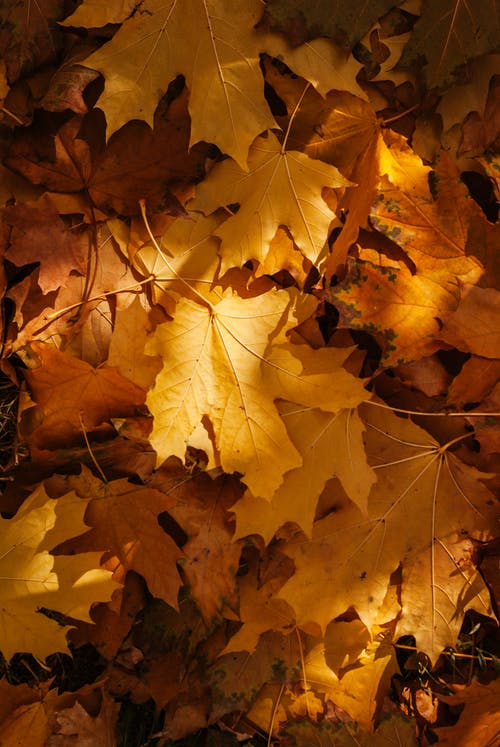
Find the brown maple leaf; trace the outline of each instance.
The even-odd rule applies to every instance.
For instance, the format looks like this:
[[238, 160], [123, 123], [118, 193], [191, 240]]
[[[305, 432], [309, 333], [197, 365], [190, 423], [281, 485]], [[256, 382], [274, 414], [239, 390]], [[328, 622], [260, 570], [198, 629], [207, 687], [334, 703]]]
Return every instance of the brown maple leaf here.
[[33, 368], [25, 373], [36, 407], [30, 411], [31, 424], [25, 423], [28, 440], [40, 448], [56, 448], [77, 442], [81, 438], [83, 430], [91, 430], [115, 417], [134, 415], [145, 400], [145, 392], [136, 385], [125, 379], [113, 368], [104, 366], [96, 369], [83, 361], [61, 352], [50, 344], [33, 343], [32, 349], [41, 366]]
[[84, 276], [86, 269], [86, 258], [81, 244], [74, 233], [67, 229], [50, 199], [45, 195], [35, 206], [20, 204], [3, 209], [3, 219], [11, 228], [10, 245], [7, 251], [7, 258], [19, 267], [37, 262], [40, 266], [38, 280], [40, 287], [45, 294], [65, 284], [72, 271]]

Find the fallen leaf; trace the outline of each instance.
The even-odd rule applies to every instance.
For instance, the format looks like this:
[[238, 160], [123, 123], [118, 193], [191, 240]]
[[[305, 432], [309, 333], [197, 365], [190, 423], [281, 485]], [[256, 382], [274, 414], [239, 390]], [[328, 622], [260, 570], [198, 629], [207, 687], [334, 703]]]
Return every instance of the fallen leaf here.
[[286, 65], [297, 75], [309, 81], [320, 94], [324, 96], [333, 89], [340, 91], [347, 91], [367, 101], [367, 95], [357, 82], [356, 78], [363, 65], [350, 54], [346, 54], [346, 49], [325, 38], [318, 38], [307, 42], [297, 47], [291, 46], [283, 35], [266, 36], [265, 43], [266, 52], [273, 57], [285, 61]]
[[353, 329], [363, 329], [375, 335], [382, 346], [385, 365], [398, 365], [434, 353], [439, 347], [436, 337], [439, 330], [438, 318], [444, 309], [455, 310], [459, 299], [459, 290], [451, 281], [445, 282], [424, 270], [414, 275], [403, 265], [393, 262], [378, 266], [369, 261], [349, 260], [345, 279], [330, 290], [329, 299], [340, 312], [339, 326]]
[[190, 146], [200, 141], [215, 143], [221, 150], [234, 158], [242, 168], [246, 168], [248, 149], [255, 137], [275, 124], [264, 97], [258, 61], [259, 46], [251, 31], [262, 13], [258, 0], [239, 0], [227, 7], [219, 0], [208, 7], [200, 0], [189, 0], [181, 4], [171, 0], [165, 5], [159, 0], [149, 0], [147, 13], [138, 13], [124, 23], [113, 39], [85, 60], [85, 66], [101, 71], [105, 79], [105, 89], [98, 103], [106, 114], [109, 136], [130, 119], [143, 119], [151, 126], [157, 101], [166, 91], [169, 83], [179, 74], [184, 74], [190, 93], [190, 111], [192, 122]]
[[74, 12], [63, 21], [59, 22], [61, 26], [93, 28], [99, 28], [111, 24], [116, 24], [121, 23], [132, 14], [136, 7], [135, 0], [120, 0], [108, 3], [104, 6], [97, 0], [84, 0]]
[[406, 47], [400, 64], [404, 66], [416, 61], [423, 55], [427, 63], [425, 69], [429, 87], [451, 85], [454, 71], [470, 59], [497, 50], [497, 43], [499, 28], [498, 15], [493, 2], [471, 8], [467, 4], [453, 0], [444, 0], [438, 7], [433, 4], [425, 4]]
[[438, 106], [437, 110], [442, 117], [444, 131], [450, 130], [453, 125], [462, 123], [468, 113], [473, 111], [483, 113], [491, 78], [497, 73], [500, 63], [500, 55], [490, 54], [473, 59], [467, 64], [468, 79], [466, 83], [453, 87], [445, 92]]
[[[105, 484], [95, 478], [87, 471], [82, 471], [81, 476], [70, 479], [69, 484], [73, 490], [90, 501], [86, 513], [86, 524], [92, 529], [75, 543], [78, 552], [102, 551], [103, 555], [102, 561], [118, 583], [124, 583], [126, 572], [133, 570], [143, 576], [152, 595], [163, 600], [177, 609], [177, 597], [181, 582], [176, 563], [185, 556], [172, 539], [161, 527], [158, 521], [159, 514], [175, 506], [176, 499], [155, 489], [134, 485], [125, 479], [113, 481]], [[139, 536], [137, 532], [138, 526], [142, 528]]]
[[241, 544], [233, 541], [234, 526], [227, 513], [241, 492], [241, 488], [234, 478], [223, 476], [213, 481], [208, 475], [201, 474], [188, 481], [180, 479], [177, 485], [165, 469], [160, 467], [152, 484], [162, 486], [175, 500], [175, 504], [167, 511], [188, 536], [183, 547], [182, 573], [190, 589], [190, 593], [198, 605], [207, 626], [212, 625], [215, 620], [220, 619], [225, 607], [237, 609], [238, 597], [238, 585], [236, 576], [241, 552]]
[[21, 75], [27, 75], [37, 68], [54, 60], [58, 43], [58, 30], [56, 22], [64, 17], [64, 3], [60, 0], [43, 0], [34, 8], [23, 2], [18, 2], [6, 5], [3, 15], [3, 31], [0, 46], [0, 55], [5, 61], [7, 69], [9, 82], [14, 83]]
[[445, 745], [453, 745], [457, 747], [467, 747], [474, 744], [494, 747], [500, 733], [500, 716], [497, 706], [500, 693], [500, 680], [494, 680], [487, 684], [483, 684], [476, 680], [465, 689], [453, 696], [447, 698], [440, 696], [442, 700], [453, 705], [464, 704], [465, 708], [456, 724], [452, 726], [438, 728], [439, 742]]
[[115, 734], [118, 717], [119, 704], [103, 691], [103, 699], [100, 711], [96, 717], [91, 716], [83, 706], [77, 701], [72, 707], [59, 710], [55, 717], [57, 731], [51, 735], [46, 743], [47, 747], [70, 747], [76, 743], [82, 747], [95, 747], [99, 745], [103, 747], [113, 747], [116, 743]]
[[116, 311], [116, 320], [110, 344], [107, 365], [114, 368], [125, 378], [147, 391], [153, 383], [157, 374], [161, 368], [161, 361], [157, 358], [145, 355], [143, 351], [152, 327], [148, 314], [142, 305], [138, 297], [132, 303], [128, 308]]
[[339, 670], [352, 665], [357, 662], [361, 654], [367, 647], [370, 641], [370, 634], [368, 630], [361, 620], [355, 619], [349, 622], [339, 621], [332, 621], [327, 627], [325, 631], [325, 660], [328, 666], [340, 677]]
[[73, 62], [69, 62], [62, 65], [55, 73], [50, 82], [49, 88], [39, 103], [46, 111], [61, 112], [69, 109], [77, 114], [83, 114], [87, 113], [88, 109], [83, 96], [85, 88], [94, 80], [98, 77], [97, 73]]
[[292, 608], [285, 601], [276, 598], [276, 593], [283, 584], [283, 578], [278, 577], [261, 584], [258, 583], [258, 570], [255, 564], [252, 564], [244, 578], [240, 579], [239, 589], [240, 597], [239, 619], [243, 623], [241, 627], [231, 638], [221, 653], [223, 655], [240, 651], [246, 651], [251, 654], [255, 652], [261, 636], [267, 631], [273, 631], [282, 633], [286, 635], [295, 628], [295, 620]]
[[266, 502], [247, 493], [232, 509], [237, 517], [237, 537], [259, 533], [267, 544], [282, 525], [290, 521], [299, 525], [307, 535], [311, 536], [318, 500], [328, 480], [337, 475], [351, 499], [365, 512], [370, 488], [375, 480], [375, 475], [367, 463], [363, 443], [363, 426], [355, 410], [343, 410], [333, 415], [316, 409], [310, 410], [290, 403], [280, 402], [279, 409], [290, 437], [303, 459], [303, 465], [287, 472], [281, 485], [270, 500]]
[[68, 636], [71, 643], [77, 648], [89, 643], [96, 648], [105, 660], [110, 661], [115, 658], [125, 639], [129, 635], [136, 616], [145, 606], [146, 587], [144, 582], [140, 576], [134, 573], [128, 573], [125, 578], [123, 587], [116, 589], [109, 603], [97, 603], [93, 605], [90, 611], [91, 622], [74, 621], [75, 626], [69, 631]]
[[197, 145], [188, 152], [190, 120], [187, 108], [188, 94], [185, 87], [168, 105], [161, 103], [156, 112], [152, 129], [143, 122], [131, 121], [104, 146], [99, 137], [104, 141], [104, 121], [94, 110], [84, 118], [75, 116], [67, 122], [54, 134], [49, 130], [42, 136], [34, 126], [19, 133], [11, 145], [5, 162], [9, 167], [27, 177], [35, 184], [41, 184], [56, 192], [85, 192], [84, 206], [92, 221], [92, 207], [108, 213], [133, 215], [139, 212], [139, 200], [144, 199], [153, 210], [164, 209], [180, 215], [183, 211], [175, 193], [184, 201], [189, 191], [188, 186], [202, 176], [207, 149], [206, 145]]
[[81, 275], [85, 275], [86, 263], [83, 248], [75, 236], [63, 223], [49, 198], [45, 196], [34, 206], [22, 204], [4, 208], [2, 217], [12, 230], [10, 238], [11, 242], [7, 252], [7, 258], [19, 267], [38, 262], [40, 266], [38, 281], [44, 294], [56, 290], [67, 282], [69, 275], [73, 271]]
[[235, 162], [225, 161], [215, 166], [206, 179], [199, 185], [195, 199], [190, 204], [190, 208], [209, 214], [221, 206], [240, 203], [239, 209], [218, 228], [215, 234], [221, 238], [222, 273], [234, 266], [240, 267], [249, 259], [264, 260], [272, 240], [279, 225], [286, 225], [302, 253], [314, 263], [320, 255], [327, 239], [328, 227], [334, 217], [333, 212], [321, 197], [322, 187], [339, 187], [350, 185], [335, 167], [310, 158], [297, 151], [284, 151], [276, 137], [270, 132], [267, 137], [259, 137], [251, 148], [248, 164], [249, 172], [245, 173]]
[[482, 358], [472, 355], [469, 360], [465, 361], [464, 365], [457, 376], [453, 380], [450, 385], [447, 395], [447, 401], [452, 405], [459, 409], [464, 409], [467, 404], [478, 402], [482, 402], [491, 391], [500, 378], [500, 361], [486, 358]]
[[467, 284], [463, 289], [458, 307], [450, 314], [442, 317], [443, 321], [443, 327], [439, 333], [441, 339], [457, 348], [485, 358], [497, 358], [500, 350], [500, 327], [499, 323], [500, 301], [500, 292], [492, 288], [479, 288]]
[[67, 626], [61, 626], [53, 619], [39, 613], [38, 609], [56, 610], [63, 615], [89, 620], [89, 607], [93, 602], [109, 598], [116, 587], [109, 572], [100, 568], [100, 552], [92, 552], [71, 556], [52, 556], [49, 551], [62, 542], [88, 529], [83, 519], [87, 504], [72, 492], [57, 500], [48, 498], [43, 486], [39, 486], [25, 501], [13, 519], [2, 519], [2, 562], [0, 589], [1, 604], [0, 621], [2, 632], [2, 652], [8, 660], [18, 651], [30, 651], [42, 659], [54, 652], [67, 650], [66, 637]]
[[[454, 644], [466, 609], [473, 607], [488, 615], [488, 592], [478, 577], [473, 562], [463, 563], [460, 554], [454, 555], [456, 543], [465, 535], [485, 540], [491, 531], [492, 496], [480, 481], [481, 474], [444, 451], [424, 431], [378, 407], [366, 405], [367, 453], [379, 479], [372, 488], [368, 503], [369, 518], [365, 519], [332, 482], [329, 488], [329, 512], [315, 524], [311, 541], [288, 541], [282, 550], [295, 561], [296, 571], [277, 595], [290, 603], [296, 612], [298, 625], [316, 623], [324, 630], [328, 623], [352, 605], [367, 627], [373, 624], [391, 575], [398, 563], [402, 562], [405, 581], [402, 588], [403, 614], [397, 628], [417, 635], [419, 647], [435, 658], [445, 646]], [[348, 591], [345, 597], [339, 594], [340, 588]]]
[[34, 342], [32, 348], [41, 365], [26, 372], [26, 377], [37, 408], [31, 412], [32, 417], [40, 420], [29, 434], [29, 438], [33, 444], [46, 448], [56, 448], [60, 446], [67, 446], [69, 441], [80, 440], [84, 428], [90, 431], [115, 417], [124, 417], [136, 414], [137, 409], [145, 402], [145, 392], [136, 385], [122, 377], [115, 368], [107, 367], [95, 369], [85, 362], [59, 351], [53, 345]]
[[[299, 463], [299, 456], [289, 440], [271, 398], [260, 385], [268, 347], [279, 325], [283, 323], [290, 299], [287, 293], [269, 293], [264, 297], [244, 299], [229, 295], [210, 308], [185, 299], [179, 300], [173, 321], [159, 325], [146, 348], [147, 355], [161, 355], [165, 360], [164, 366], [147, 398], [147, 404], [155, 419], [151, 439], [161, 461], [172, 454], [184, 458], [187, 440], [205, 415], [211, 419], [224, 472], [241, 472], [257, 494], [270, 497], [282, 479], [282, 474]], [[269, 454], [273, 455], [271, 472]]]

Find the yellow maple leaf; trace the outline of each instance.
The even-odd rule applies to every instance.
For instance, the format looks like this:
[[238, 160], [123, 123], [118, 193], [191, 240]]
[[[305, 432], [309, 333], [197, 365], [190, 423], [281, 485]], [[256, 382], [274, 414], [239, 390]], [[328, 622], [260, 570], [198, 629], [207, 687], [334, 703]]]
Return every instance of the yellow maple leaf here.
[[305, 657], [305, 675], [308, 681], [312, 683], [316, 691], [324, 693], [326, 697], [338, 707], [347, 712], [354, 721], [370, 730], [373, 728], [373, 718], [377, 705], [377, 695], [380, 688], [388, 688], [391, 675], [395, 673], [397, 667], [393, 648], [386, 645], [371, 642], [360, 656], [359, 661], [360, 666], [348, 669], [341, 678], [337, 678], [327, 664], [325, 657], [325, 645], [321, 644], [313, 647]]
[[161, 366], [160, 360], [143, 354], [144, 347], [151, 325], [148, 314], [137, 297], [128, 308], [116, 311], [116, 319], [111, 339], [107, 361], [107, 365], [116, 368], [120, 374], [140, 387], [146, 390], [151, 386]]
[[154, 426], [151, 439], [161, 461], [172, 454], [184, 458], [187, 440], [206, 414], [212, 422], [223, 469], [229, 473], [237, 471], [245, 474], [245, 480], [258, 495], [271, 496], [280, 483], [284, 472], [300, 464], [299, 454], [291, 443], [271, 397], [263, 388], [261, 367], [270, 341], [280, 324], [285, 324], [290, 302], [288, 293], [271, 292], [259, 297], [249, 299], [227, 296], [213, 306], [204, 306], [182, 298], [177, 305], [174, 321], [160, 324], [146, 348], [146, 354], [164, 357], [164, 366], [147, 398], [147, 404], [154, 417]]
[[[196, 213], [190, 213], [187, 219], [178, 219], [163, 232], [157, 241], [153, 235], [154, 241], [146, 232], [142, 244], [136, 239], [133, 247], [130, 235], [128, 239], [128, 254], [134, 267], [146, 277], [153, 275], [152, 296], [154, 301], [164, 306], [169, 314], [173, 311], [171, 290], [181, 295], [196, 300], [200, 294], [216, 302], [221, 299], [220, 293], [212, 293], [220, 260], [218, 252], [220, 242], [213, 234], [221, 222], [221, 216], [217, 214], [206, 217]], [[123, 238], [122, 245], [126, 242]]]
[[326, 413], [316, 409], [305, 408], [286, 402], [279, 402], [278, 408], [286, 425], [290, 438], [303, 457], [303, 465], [286, 473], [282, 484], [269, 502], [246, 493], [232, 508], [237, 518], [236, 538], [252, 534], [260, 534], [267, 544], [282, 525], [290, 521], [299, 525], [307, 535], [311, 536], [318, 499], [327, 481], [337, 475], [350, 498], [366, 513], [367, 500], [370, 489], [376, 478], [366, 461], [362, 436], [364, 429], [356, 411], [344, 410], [336, 414]]
[[332, 483], [327, 503], [331, 511], [315, 525], [311, 542], [290, 542], [285, 551], [295, 562], [296, 572], [278, 594], [295, 608], [299, 626], [313, 621], [323, 627], [352, 604], [367, 627], [372, 625], [385, 595], [390, 576], [399, 562], [403, 564], [402, 615], [398, 630], [416, 634], [418, 646], [435, 658], [447, 645], [454, 645], [465, 610], [472, 607], [485, 614], [489, 612], [488, 592], [472, 562], [464, 562], [464, 549], [457, 544], [465, 534], [484, 540], [495, 530], [491, 494], [478, 479], [482, 475], [461, 462], [438, 445], [425, 431], [385, 410], [364, 405], [368, 456], [376, 471], [378, 479], [370, 492], [367, 519], [342, 495], [342, 491]]
[[146, 0], [136, 14], [125, 22], [112, 40], [85, 60], [85, 66], [101, 71], [105, 79], [105, 89], [97, 104], [105, 111], [108, 127], [108, 136], [130, 119], [145, 119], [151, 126], [156, 105], [172, 80], [179, 74], [184, 75], [190, 91], [189, 107], [192, 123], [190, 145], [203, 140], [215, 144], [245, 168], [249, 146], [257, 135], [276, 124], [265, 100], [259, 61], [258, 39], [253, 30], [262, 13], [260, 0], [237, 0], [229, 4], [220, 0], [207, 3], [202, 0]]
[[57, 611], [65, 615], [90, 621], [89, 610], [91, 603], [101, 600], [107, 601], [118, 585], [111, 579], [111, 573], [100, 568], [100, 552], [90, 552], [71, 556], [51, 555], [49, 550], [66, 540], [87, 530], [83, 517], [88, 502], [70, 493], [56, 500], [48, 498], [43, 486], [39, 486], [25, 501], [13, 519], [0, 519], [1, 530], [0, 551], [0, 624], [2, 653], [8, 660], [16, 651], [29, 651], [42, 659], [51, 653], [68, 649], [65, 636], [67, 628], [59, 626], [57, 622], [36, 611], [42, 608]]
[[295, 47], [288, 43], [286, 37], [280, 34], [267, 34], [264, 49], [272, 56], [284, 61], [289, 68], [296, 74], [309, 81], [320, 94], [324, 95], [333, 89], [340, 91], [348, 91], [367, 101], [368, 97], [355, 79], [363, 65], [355, 59], [352, 54], [346, 55], [346, 50], [325, 37], [317, 38]]
[[264, 261], [271, 242], [279, 226], [284, 225], [289, 229], [295, 242], [304, 255], [314, 263], [321, 254], [327, 239], [329, 226], [335, 216], [322, 197], [322, 188], [327, 187], [341, 187], [351, 185], [334, 166], [310, 158], [306, 155], [297, 151], [286, 151], [272, 132], [265, 137], [259, 137], [253, 144], [249, 154], [247, 174], [236, 162], [227, 160], [216, 165], [205, 180], [198, 186], [196, 196], [190, 207], [208, 214], [225, 205], [240, 204], [237, 213], [224, 222], [215, 232], [221, 239], [222, 273], [234, 266], [240, 267], [249, 259]]

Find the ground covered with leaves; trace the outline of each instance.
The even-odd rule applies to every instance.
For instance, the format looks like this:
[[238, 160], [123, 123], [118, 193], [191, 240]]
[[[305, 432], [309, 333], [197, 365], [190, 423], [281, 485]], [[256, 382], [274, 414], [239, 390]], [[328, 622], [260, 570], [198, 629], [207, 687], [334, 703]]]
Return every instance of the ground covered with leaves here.
[[500, 336], [499, 248], [500, 10], [494, 1], [469, 6], [456, 0], [312, 2], [297, 0], [119, 0], [102, 3], [85, 0], [1, 0], [0, 159], [2, 338], [0, 393], [0, 652], [0, 745], [20, 745], [28, 732], [31, 747], [184, 745], [276, 747], [417, 745], [494, 746], [499, 740], [500, 642], [498, 631]]

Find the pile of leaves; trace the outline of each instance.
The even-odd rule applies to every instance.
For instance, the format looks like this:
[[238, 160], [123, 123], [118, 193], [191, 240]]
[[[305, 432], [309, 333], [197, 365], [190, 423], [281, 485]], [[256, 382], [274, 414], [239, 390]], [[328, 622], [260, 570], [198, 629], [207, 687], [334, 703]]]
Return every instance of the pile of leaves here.
[[0, 687], [0, 743], [18, 745], [29, 728], [32, 746], [184, 744], [367, 745], [494, 745], [499, 734], [498, 701], [498, 521], [500, 294], [498, 288], [500, 160], [499, 10], [495, 2], [467, 5], [456, 0], [313, 3], [302, 0], [125, 0], [96, 3], [91, 0], [2, 0], [0, 178], [3, 322], [0, 399], [1, 443], [0, 649], [4, 657]]

